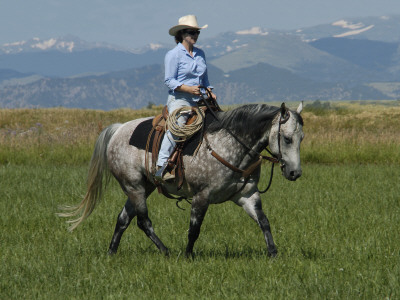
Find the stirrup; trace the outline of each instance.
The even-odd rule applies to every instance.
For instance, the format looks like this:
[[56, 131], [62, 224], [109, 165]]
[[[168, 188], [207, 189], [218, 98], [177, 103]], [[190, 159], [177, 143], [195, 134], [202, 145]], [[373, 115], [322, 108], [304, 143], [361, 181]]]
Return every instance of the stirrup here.
[[155, 177], [155, 179], [158, 181], [166, 181], [175, 179], [175, 175], [170, 173], [171, 172], [165, 172], [166, 169], [168, 165], [168, 161], [156, 172]]

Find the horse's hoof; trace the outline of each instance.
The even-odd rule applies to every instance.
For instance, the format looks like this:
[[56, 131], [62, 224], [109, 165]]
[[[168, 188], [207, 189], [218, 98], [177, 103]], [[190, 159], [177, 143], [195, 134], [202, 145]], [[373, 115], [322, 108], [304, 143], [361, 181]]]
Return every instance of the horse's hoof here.
[[268, 251], [268, 256], [272, 258], [275, 258], [278, 254], [278, 252], [276, 248]]
[[186, 260], [187, 259], [194, 260], [194, 256], [195, 257], [193, 252], [186, 252], [185, 255]]
[[169, 251], [167, 248], [163, 250], [161, 250], [161, 252], [164, 256], [169, 257]]
[[115, 254], [118, 252], [111, 249], [108, 250], [108, 255], [111, 256], [115, 255]]

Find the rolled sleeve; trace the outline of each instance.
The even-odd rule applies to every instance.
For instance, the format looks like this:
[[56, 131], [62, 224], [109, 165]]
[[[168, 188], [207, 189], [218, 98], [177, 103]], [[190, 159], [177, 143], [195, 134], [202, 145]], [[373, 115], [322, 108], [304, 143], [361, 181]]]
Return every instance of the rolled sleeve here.
[[178, 65], [179, 61], [178, 56], [172, 51], [170, 51], [166, 54], [164, 64], [165, 62], [165, 76], [164, 81], [166, 85], [169, 89], [173, 91], [178, 87], [182, 85], [182, 83], [177, 80]]

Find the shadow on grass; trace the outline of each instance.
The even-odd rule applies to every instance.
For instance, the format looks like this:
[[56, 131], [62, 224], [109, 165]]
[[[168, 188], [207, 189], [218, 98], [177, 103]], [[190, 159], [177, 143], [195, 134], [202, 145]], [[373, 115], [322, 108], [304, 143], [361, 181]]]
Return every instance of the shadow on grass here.
[[[264, 249], [247, 247], [243, 249], [234, 249], [229, 247], [225, 247], [225, 249], [221, 248], [215, 249], [209, 249], [205, 250], [199, 249], [196, 251], [194, 251], [194, 255], [195, 259], [197, 258], [201, 259], [214, 258], [235, 259], [240, 258], [265, 258], [269, 257], [267, 249]], [[279, 253], [278, 256], [279, 258]]]

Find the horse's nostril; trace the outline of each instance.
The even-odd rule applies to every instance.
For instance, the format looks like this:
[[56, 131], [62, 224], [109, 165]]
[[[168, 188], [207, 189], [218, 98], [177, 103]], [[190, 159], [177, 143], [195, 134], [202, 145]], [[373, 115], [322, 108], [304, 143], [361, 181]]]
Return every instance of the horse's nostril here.
[[290, 170], [289, 175], [290, 180], [294, 180], [293, 181], [300, 177], [302, 174], [301, 170], [293, 170], [295, 171], [291, 171]]

